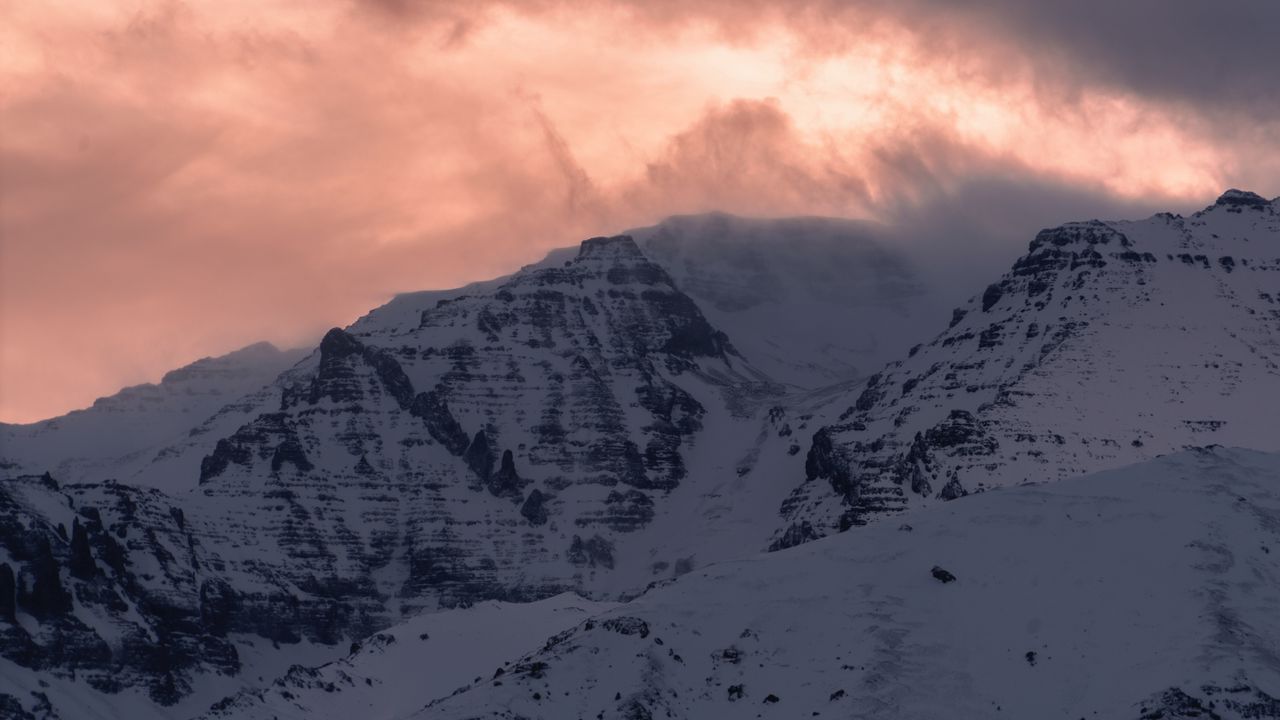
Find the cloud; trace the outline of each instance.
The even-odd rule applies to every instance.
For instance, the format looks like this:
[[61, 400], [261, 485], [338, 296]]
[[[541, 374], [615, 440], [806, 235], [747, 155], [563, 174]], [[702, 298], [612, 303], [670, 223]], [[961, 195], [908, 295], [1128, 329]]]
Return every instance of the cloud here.
[[1012, 0], [793, 0], [784, 3], [767, 0], [710, 0], [694, 3], [671, 0], [619, 0], [610, 3], [543, 0], [513, 2], [509, 0], [359, 0], [352, 5], [359, 12], [412, 24], [460, 23], [471, 29], [491, 18], [495, 9], [533, 14], [581, 12], [602, 7], [622, 8], [635, 23], [635, 31], [666, 30], [691, 22], [714, 23], [726, 41], [752, 43], [781, 25], [804, 35], [809, 53], [837, 53], [890, 25], [912, 30], [913, 44], [927, 53], [951, 54], [955, 62], [996, 75], [1032, 69], [1040, 78], [1080, 85], [1103, 83], [1138, 94], [1192, 102], [1211, 112], [1206, 103], [1268, 114], [1277, 109], [1274, 68], [1280, 65], [1280, 45], [1274, 41], [1280, 25], [1280, 6], [1270, 0], [1232, 0], [1213, 4], [1194, 0], [1083, 0], [1034, 3]]
[[992, 0], [960, 4], [931, 0], [910, 0], [904, 4], [894, 3], [903, 15], [942, 13], [947, 22], [954, 22], [963, 33], [1000, 40], [1014, 48], [1036, 68], [1037, 73], [1085, 85], [1102, 83], [1145, 96], [1191, 103], [1197, 111], [1212, 114], [1226, 108], [1266, 117], [1280, 107], [1280, 97], [1275, 92], [1275, 67], [1280, 67], [1280, 44], [1274, 41], [1280, 29], [1280, 6], [1268, 0], [1237, 0], [1211, 4], [1194, 0], [1133, 0], [1118, 3], [1099, 0], [1053, 3], [1027, 3], [1014, 0]]
[[658, 215], [701, 211], [711, 208], [767, 215], [792, 212], [801, 207], [828, 213], [866, 208], [868, 197], [865, 181], [836, 153], [824, 156], [821, 149], [807, 144], [777, 100], [739, 100], [709, 109], [688, 128], [674, 134], [658, 154], [644, 166], [645, 173], [621, 193], [622, 198], [648, 214]]
[[[542, 2], [520, 4], [397, 0], [231, 5], [158, 0], [135, 5], [69, 0], [67, 4], [0, 4], [0, 336], [0, 420], [31, 420], [82, 405], [127, 383], [153, 379], [180, 363], [266, 338], [281, 344], [309, 343], [325, 328], [350, 321], [397, 291], [454, 285], [506, 272], [586, 236], [647, 224], [669, 214], [717, 209], [755, 215], [816, 214], [868, 217], [902, 228], [901, 242], [928, 240], [962, 256], [998, 257], [1017, 250], [1037, 227], [1081, 215], [1126, 215], [1205, 202], [1224, 185], [1237, 184], [1276, 194], [1280, 180], [1280, 140], [1267, 104], [1280, 94], [1258, 64], [1272, 57], [1251, 26], [1228, 49], [1227, 23], [1170, 2], [1147, 38], [1142, 14], [1088, 4], [1124, 30], [1093, 29], [1085, 11], [1046, 7], [1040, 15], [998, 0], [965, 3], [821, 1], [804, 3]], [[1177, 36], [1187, 43], [1164, 76], [1153, 68]], [[1269, 9], [1244, 5], [1252, 26], [1264, 27]], [[1223, 74], [1211, 48], [1219, 46], [1238, 72]]]

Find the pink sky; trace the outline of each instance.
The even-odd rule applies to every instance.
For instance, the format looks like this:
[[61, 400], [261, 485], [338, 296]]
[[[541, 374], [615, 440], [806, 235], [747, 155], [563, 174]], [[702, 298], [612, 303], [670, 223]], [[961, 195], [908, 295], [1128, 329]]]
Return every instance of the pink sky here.
[[[994, 0], [966, 15], [934, 2], [527, 2], [117, 2], [0, 0], [0, 421], [25, 422], [56, 415], [193, 360], [265, 339], [286, 347], [311, 343], [325, 328], [348, 323], [396, 292], [455, 285], [507, 272], [553, 248], [679, 213], [716, 209], [755, 215], [826, 214], [895, 221], [962, 194], [975, 177], [1024, 178], [1052, 189], [1176, 209], [1204, 203], [1232, 184], [1270, 195], [1280, 192], [1280, 132], [1262, 75], [1212, 75], [1203, 57], [1270, 52], [1264, 39], [1218, 38], [1211, 19], [1173, 17], [1163, 29], [1118, 11], [1111, 25], [1135, 24], [1150, 36], [1124, 52], [1069, 36], [1075, 17], [1039, 17]], [[1147, 70], [1164, 51], [1181, 83]], [[1162, 32], [1193, 47], [1176, 54], [1157, 43]]]

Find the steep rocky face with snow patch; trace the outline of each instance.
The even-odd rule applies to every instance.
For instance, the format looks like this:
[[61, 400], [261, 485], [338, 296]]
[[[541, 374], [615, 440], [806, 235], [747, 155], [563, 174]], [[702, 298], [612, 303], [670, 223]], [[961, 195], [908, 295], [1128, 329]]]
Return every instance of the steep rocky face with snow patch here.
[[1280, 447], [1274, 428], [1280, 393], [1280, 203], [1234, 190], [1191, 218], [1162, 214], [1143, 221], [1074, 223], [1041, 232], [1009, 272], [955, 312], [949, 329], [870, 378], [836, 421], [815, 434], [807, 451], [806, 480], [782, 506], [785, 523], [773, 543], [782, 547], [921, 504], [1035, 479], [1057, 479], [1140, 460], [1191, 445], [1222, 443], [1267, 449]]
[[710, 418], [728, 413], [723, 393], [756, 387], [764, 395], [772, 391], [659, 267], [646, 259], [629, 237], [588, 239], [572, 261], [518, 274], [492, 292], [443, 300], [422, 310], [418, 327], [329, 332], [321, 344], [312, 371], [297, 377], [250, 422], [219, 442], [201, 464], [199, 503], [239, 550], [227, 562], [272, 566], [308, 593], [340, 603], [357, 629], [387, 621], [379, 615], [491, 598], [532, 599], [570, 588], [633, 587], [647, 582], [648, 566], [625, 566], [618, 549], [665, 510], [669, 495], [687, 481], [689, 461]]
[[61, 486], [46, 474], [0, 481], [0, 649], [6, 662], [55, 677], [74, 677], [107, 694], [130, 688], [144, 691], [155, 704], [170, 705], [189, 692], [192, 671], [234, 674], [241, 668], [236, 650], [227, 637], [234, 619], [228, 590], [210, 569], [214, 555], [202, 542], [200, 529], [187, 525], [183, 511], [157, 491], [111, 483]]

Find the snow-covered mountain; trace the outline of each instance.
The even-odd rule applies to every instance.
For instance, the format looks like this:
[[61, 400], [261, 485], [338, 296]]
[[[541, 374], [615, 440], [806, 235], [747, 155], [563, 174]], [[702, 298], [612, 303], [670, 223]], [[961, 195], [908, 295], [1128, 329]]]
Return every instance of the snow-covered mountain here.
[[1082, 222], [1042, 231], [1008, 273], [954, 312], [950, 328], [871, 378], [849, 398], [837, 422], [816, 433], [807, 451], [806, 480], [782, 506], [788, 525], [776, 542], [787, 545], [854, 525], [907, 506], [1035, 479], [1057, 479], [1132, 462], [1187, 446], [1220, 443], [1270, 450], [1280, 449], [1280, 286], [1280, 203], [1234, 189], [1189, 218], [1164, 213], [1138, 222]]
[[[716, 329], [724, 332], [755, 368], [777, 382], [809, 389], [862, 379], [926, 336], [954, 300], [929, 277], [923, 254], [900, 247], [874, 224], [830, 218], [749, 218], [713, 213], [674, 217], [650, 227], [629, 231], [647, 257], [666, 272]], [[51, 473], [64, 483], [94, 482], [109, 479], [176, 492], [197, 485], [200, 460], [211, 452], [216, 441], [235, 431], [278, 389], [272, 387], [277, 376], [309, 354], [307, 350], [280, 351], [265, 342], [220, 357], [203, 359], [167, 374], [161, 382], [127, 388], [87, 409], [28, 425], [0, 424], [0, 469], [10, 475]], [[441, 301], [495, 292], [515, 274], [451, 289], [403, 293], [346, 328], [357, 336], [403, 333], [418, 326], [423, 312]], [[577, 256], [578, 247], [558, 249], [519, 272], [558, 267]]]
[[1190, 451], [1131, 467], [1053, 484], [1009, 488], [910, 513], [902, 518], [785, 551], [703, 568], [549, 639], [539, 651], [512, 659], [456, 694], [436, 699], [411, 719], [531, 718], [672, 719], [854, 717], [932, 720], [936, 718], [1280, 718], [1280, 457], [1250, 451], [1213, 449]]
[[[55, 694], [64, 715], [192, 717], [222, 697], [225, 712], [307, 713], [325, 704], [307, 693], [342, 687], [345, 707], [377, 705], [384, 693], [354, 686], [426, 649], [408, 641], [421, 616], [494, 601], [522, 604], [574, 591], [594, 601], [647, 603], [667, 583], [714, 564], [803, 543], [826, 534], [985, 489], [1066, 478], [1209, 442], [1280, 450], [1273, 428], [1280, 392], [1280, 204], [1234, 190], [1193, 218], [1162, 215], [1140, 222], [1078, 223], [1043, 232], [1008, 274], [954, 313], [951, 327], [928, 343], [938, 291], [910, 255], [887, 251], [868, 226], [823, 220], [750, 221], [723, 216], [678, 218], [631, 235], [591, 239], [509, 276], [453, 290], [406, 294], [325, 337], [312, 353], [253, 385], [209, 380], [207, 394], [167, 392], [166, 429], [81, 451], [62, 417], [31, 451], [5, 433], [6, 457], [25, 458], [0, 480], [0, 668], [21, 689], [23, 708]], [[392, 655], [336, 649], [386, 631], [398, 640]], [[842, 541], [871, 554], [897, 522]], [[442, 713], [490, 703], [469, 691], [438, 707]], [[864, 382], [856, 375], [900, 346], [899, 358]], [[796, 585], [795, 593], [850, 598], [842, 587]], [[991, 531], [1019, 535], [1024, 525], [1004, 515]], [[149, 425], [147, 410], [132, 408], [122, 426]], [[726, 593], [773, 587], [767, 573]], [[774, 655], [798, 668], [803, 643]], [[118, 483], [83, 473], [121, 467]], [[590, 711], [644, 714], [625, 703]], [[425, 687], [401, 700], [437, 701]], [[778, 568], [777, 560], [752, 560], [742, 568]], [[202, 404], [214, 388], [231, 402]]]
[[0, 470], [9, 475], [51, 473], [67, 481], [86, 482], [114, 479], [141, 484], [163, 485], [175, 474], [198, 472], [198, 463], [165, 464], [164, 447], [185, 440], [192, 429], [208, 421], [216, 423], [214, 416], [234, 415], [238, 401], [264, 387], [306, 354], [303, 350], [281, 351], [264, 341], [219, 357], [205, 358], [166, 374], [159, 383], [128, 387], [114, 395], [96, 400], [91, 407], [48, 420], [24, 425], [0, 424]]
[[[187, 462], [197, 452], [198, 487], [171, 495], [120, 483], [59, 483], [50, 476], [22, 476], [0, 484], [4, 525], [0, 572], [9, 571], [14, 623], [2, 646], [8, 661], [36, 674], [74, 675], [97, 690], [142, 692], [156, 703], [184, 710], [223, 678], [248, 672], [242, 653], [261, 644], [292, 645], [331, 644], [373, 633], [417, 612], [495, 599], [533, 600], [573, 589], [609, 599], [639, 593], [650, 583], [766, 543], [775, 509], [789, 488], [771, 480], [796, 476], [803, 460], [778, 402], [783, 389], [756, 370], [628, 236], [587, 240], [571, 259], [544, 263], [458, 294], [404, 298], [326, 336], [316, 352], [196, 430], [164, 456]], [[162, 660], [134, 649], [138, 638], [152, 638], [171, 655]], [[69, 644], [94, 651], [67, 653]]]
[[[690, 560], [663, 551], [685, 549], [688, 532], [672, 539], [665, 522], [700, 510], [709, 487], [740, 478], [739, 457], [748, 454], [768, 420], [756, 408], [781, 394], [776, 385], [755, 371], [661, 268], [647, 260], [628, 236], [587, 240], [576, 257], [558, 266], [531, 268], [488, 292], [443, 300], [422, 309], [417, 324], [381, 323], [374, 313], [351, 329], [330, 331], [315, 354], [263, 404], [256, 418], [220, 441], [202, 464], [198, 502], [238, 547], [235, 563], [270, 566], [329, 601], [339, 601], [359, 629], [384, 624], [399, 613], [484, 599], [531, 599], [570, 589], [612, 594], [639, 589]], [[728, 512], [763, 511], [766, 502], [735, 504]]]

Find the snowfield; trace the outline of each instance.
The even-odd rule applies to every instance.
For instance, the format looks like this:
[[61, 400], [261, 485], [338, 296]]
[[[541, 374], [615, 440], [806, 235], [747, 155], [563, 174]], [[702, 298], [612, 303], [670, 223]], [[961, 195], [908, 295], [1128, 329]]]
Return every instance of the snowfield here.
[[[1002, 489], [903, 515], [900, 523], [881, 523], [786, 551], [707, 567], [580, 625], [486, 679], [411, 716], [423, 720], [478, 718], [769, 718], [836, 717], [915, 719], [958, 718], [1263, 718], [1280, 717], [1280, 457], [1246, 450], [1196, 450], [1060, 483]], [[1196, 702], [1217, 713], [1195, 715]]]
[[487, 602], [468, 608], [421, 615], [352, 645], [352, 652], [342, 659], [316, 667], [296, 666], [268, 687], [249, 689], [220, 703], [203, 718], [310, 720], [361, 718], [365, 720], [390, 720], [405, 717], [423, 706], [492, 673], [510, 659], [538, 648], [546, 639], [618, 604], [591, 602], [570, 592], [543, 600], [524, 604]]

